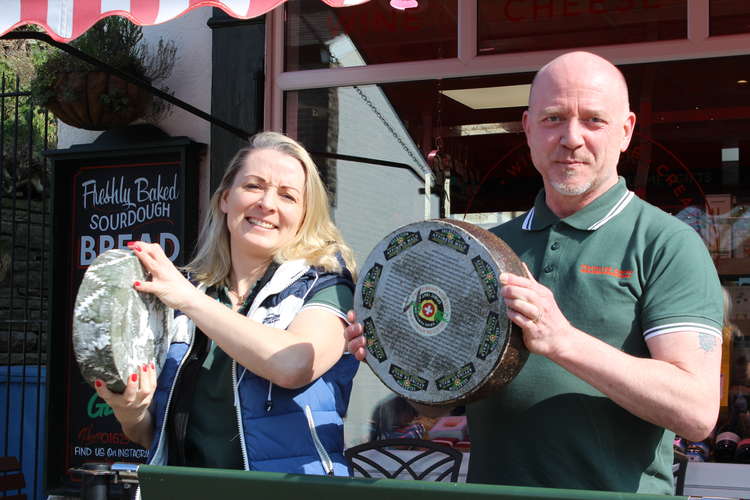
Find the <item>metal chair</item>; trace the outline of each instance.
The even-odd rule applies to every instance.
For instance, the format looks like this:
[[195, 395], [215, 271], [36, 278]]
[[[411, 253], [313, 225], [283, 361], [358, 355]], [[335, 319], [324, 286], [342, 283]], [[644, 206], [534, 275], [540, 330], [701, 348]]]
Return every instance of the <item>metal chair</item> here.
[[368, 478], [379, 477], [394, 479], [408, 479], [457, 482], [463, 456], [461, 452], [447, 445], [419, 439], [399, 438], [370, 441], [347, 449], [344, 453], [350, 464], [355, 476]]
[[[0, 457], [0, 493], [5, 494], [11, 491], [17, 491], [22, 489], [26, 486], [24, 476], [22, 472], [20, 463], [16, 457], [9, 457]], [[26, 500], [27, 496], [24, 494], [19, 493], [12, 495], [2, 496], [2, 500]]]
[[684, 489], [686, 471], [689, 460], [688, 456], [682, 451], [674, 447], [673, 473], [675, 488], [674, 496], [682, 496]]

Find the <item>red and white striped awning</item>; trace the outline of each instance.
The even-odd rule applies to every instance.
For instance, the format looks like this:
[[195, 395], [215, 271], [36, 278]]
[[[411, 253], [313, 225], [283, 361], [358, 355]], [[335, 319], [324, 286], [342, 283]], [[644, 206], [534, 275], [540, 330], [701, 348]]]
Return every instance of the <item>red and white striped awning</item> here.
[[[84, 33], [89, 27], [102, 18], [111, 15], [121, 15], [140, 25], [154, 25], [173, 19], [192, 9], [200, 7], [218, 7], [234, 18], [247, 19], [263, 15], [287, 0], [0, 0], [0, 36], [21, 25], [32, 24], [40, 26], [54, 39], [61, 42], [69, 42]], [[367, 2], [369, 0], [321, 0], [332, 7], [343, 7]]]

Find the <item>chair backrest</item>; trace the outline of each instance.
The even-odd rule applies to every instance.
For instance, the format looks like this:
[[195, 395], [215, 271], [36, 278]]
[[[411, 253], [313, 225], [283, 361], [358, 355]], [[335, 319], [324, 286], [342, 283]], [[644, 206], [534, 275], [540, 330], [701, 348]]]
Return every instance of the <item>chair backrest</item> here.
[[675, 488], [674, 496], [683, 496], [685, 481], [686, 470], [689, 458], [686, 454], [675, 447], [674, 449], [673, 472]]
[[[16, 457], [0, 457], [0, 492], [16, 491], [25, 487], [25, 481], [19, 461]], [[2, 496], [2, 500], [27, 500], [27, 495], [18, 493], [14, 495]]]
[[346, 449], [344, 453], [350, 464], [355, 476], [364, 477], [381, 477], [395, 479], [408, 479], [457, 482], [463, 457], [461, 452], [447, 445], [419, 439], [398, 438], [372, 441]]

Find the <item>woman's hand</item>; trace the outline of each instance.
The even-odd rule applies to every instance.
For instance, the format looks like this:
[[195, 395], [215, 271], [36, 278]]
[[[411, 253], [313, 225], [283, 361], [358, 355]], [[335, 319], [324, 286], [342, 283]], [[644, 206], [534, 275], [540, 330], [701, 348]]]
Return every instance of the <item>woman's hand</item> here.
[[132, 249], [150, 276], [150, 280], [143, 282], [135, 282], [134, 287], [139, 291], [156, 295], [163, 303], [172, 308], [181, 310], [195, 298], [196, 294], [202, 295], [183, 275], [168, 258], [159, 244], [139, 241], [130, 241], [127, 248]]
[[112, 409], [124, 432], [128, 438], [146, 448], [150, 446], [153, 433], [151, 415], [148, 409], [156, 388], [156, 372], [153, 363], [139, 366], [138, 372], [131, 375], [128, 379], [126, 387], [122, 394], [118, 394], [109, 390], [101, 380], [95, 380], [95, 389], [100, 398], [106, 402]]
[[345, 338], [347, 342], [347, 351], [354, 355], [359, 361], [364, 361], [366, 358], [366, 340], [363, 334], [363, 328], [362, 324], [356, 321], [356, 312], [350, 309], [347, 314], [348, 324], [344, 331]]

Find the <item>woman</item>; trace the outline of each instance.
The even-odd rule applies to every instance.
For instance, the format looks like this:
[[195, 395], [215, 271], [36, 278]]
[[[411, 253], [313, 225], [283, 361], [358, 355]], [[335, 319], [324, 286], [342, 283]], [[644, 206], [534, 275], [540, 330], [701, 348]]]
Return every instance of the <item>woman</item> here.
[[330, 219], [326, 192], [313, 161], [300, 144], [280, 134], [265, 131], [251, 138], [250, 145], [236, 154], [213, 197], [193, 260], [186, 267], [190, 281], [170, 262], [159, 245], [142, 242], [128, 243], [152, 277], [148, 282], [134, 282], [136, 290], [157, 295], [165, 304], [175, 309], [175, 331], [167, 358], [157, 381], [153, 365], [145, 365], [130, 377], [124, 394], [111, 393], [100, 380], [95, 383], [98, 394], [109, 403], [128, 438], [150, 449], [148, 463], [243, 469], [310, 474], [348, 475], [348, 469], [343, 454], [343, 423], [357, 361], [345, 351], [344, 327], [352, 299], [353, 256]]

